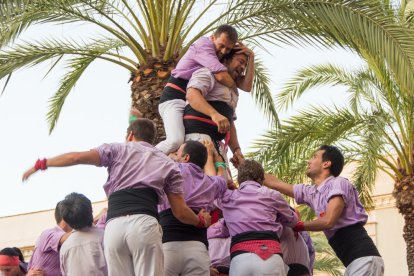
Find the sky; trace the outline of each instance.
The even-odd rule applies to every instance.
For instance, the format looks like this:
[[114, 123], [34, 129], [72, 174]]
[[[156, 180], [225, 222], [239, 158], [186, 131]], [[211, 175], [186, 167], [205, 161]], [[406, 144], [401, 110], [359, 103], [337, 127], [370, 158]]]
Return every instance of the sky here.
[[[87, 69], [66, 101], [55, 129], [50, 136], [46, 119], [48, 108], [48, 101], [58, 88], [60, 79], [65, 71], [62, 67], [43, 78], [51, 64], [45, 63], [35, 67], [23, 69], [13, 74], [5, 92], [0, 98], [0, 217], [54, 208], [57, 202], [70, 192], [78, 192], [84, 194], [93, 201], [106, 199], [102, 187], [107, 177], [106, 169], [92, 166], [78, 166], [63, 168], [50, 168], [46, 171], [36, 173], [26, 182], [22, 183], [21, 177], [25, 170], [31, 167], [38, 158], [51, 157], [67, 152], [89, 150], [104, 143], [124, 141], [128, 120], [130, 101], [129, 73], [122, 68], [103, 61], [96, 61]], [[256, 56], [264, 60], [272, 80], [271, 88], [275, 96], [281, 87], [296, 71], [305, 66], [329, 62], [351, 68], [361, 65], [361, 61], [354, 53], [341, 49], [330, 50], [307, 47], [296, 48], [284, 46], [264, 45], [270, 53], [256, 52]], [[252, 142], [265, 132], [268, 127], [268, 123], [248, 93], [241, 93], [237, 111], [236, 125], [242, 152], [248, 152]], [[290, 111], [280, 113], [282, 118], [286, 118], [310, 104], [339, 105], [347, 101], [344, 87], [316, 89], [305, 95]], [[41, 27], [37, 27], [25, 34], [25, 39], [38, 38], [45, 32]], [[62, 26], [48, 32], [58, 36], [67, 33]], [[88, 31], [83, 30], [81, 34], [85, 35]]]

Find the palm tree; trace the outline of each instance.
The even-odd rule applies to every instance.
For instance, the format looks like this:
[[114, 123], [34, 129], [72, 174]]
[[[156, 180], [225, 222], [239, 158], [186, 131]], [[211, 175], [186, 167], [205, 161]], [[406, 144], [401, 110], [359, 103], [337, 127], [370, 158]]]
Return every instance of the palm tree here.
[[[158, 128], [162, 132], [162, 123], [157, 111], [158, 99], [167, 78], [178, 61], [192, 43], [201, 36], [211, 33], [220, 23], [227, 23], [236, 27], [241, 33], [241, 39], [262, 48], [261, 41], [269, 41], [275, 44], [287, 43], [293, 45], [311, 43], [330, 47], [334, 45], [356, 45], [356, 41], [341, 37], [341, 33], [358, 32], [358, 38], [365, 37], [368, 33], [376, 32], [375, 37], [370, 41], [371, 51], [377, 57], [386, 61], [388, 66], [396, 72], [402, 72], [397, 79], [405, 88], [414, 83], [414, 76], [409, 69], [414, 51], [408, 46], [411, 38], [397, 32], [398, 27], [375, 1], [325, 0], [320, 1], [300, 0], [237, 0], [225, 1], [215, 0], [207, 1], [202, 4], [193, 0], [15, 0], [4, 0], [0, 4], [0, 79], [5, 79], [6, 86], [13, 72], [22, 68], [37, 65], [48, 60], [52, 65], [50, 71], [63, 59], [67, 62], [67, 73], [62, 78], [60, 87], [50, 101], [50, 108], [47, 116], [51, 132], [57, 122], [64, 102], [74, 86], [91, 63], [98, 59], [107, 61], [120, 66], [131, 73], [132, 105], [142, 112], [144, 116], [157, 122]], [[19, 36], [30, 26], [37, 24], [45, 28], [54, 24], [70, 24], [74, 22], [88, 24], [97, 28], [102, 35], [97, 37], [89, 37], [79, 41], [69, 38], [52, 38], [38, 42], [34, 41], [23, 42]], [[277, 114], [272, 102], [269, 86], [269, 76], [259, 62], [256, 67], [256, 74], [253, 97], [271, 121], [278, 123]]]

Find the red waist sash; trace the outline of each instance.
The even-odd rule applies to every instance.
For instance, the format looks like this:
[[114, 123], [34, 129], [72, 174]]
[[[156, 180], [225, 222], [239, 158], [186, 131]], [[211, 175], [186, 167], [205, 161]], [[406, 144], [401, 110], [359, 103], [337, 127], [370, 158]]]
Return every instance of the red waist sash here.
[[266, 260], [270, 257], [275, 254], [281, 254], [282, 252], [280, 243], [276, 241], [272, 240], [248, 240], [250, 241], [246, 241], [238, 243], [232, 246], [230, 250], [231, 254], [236, 252], [239, 251], [244, 251], [252, 253], [254, 253], [260, 257], [264, 260]]

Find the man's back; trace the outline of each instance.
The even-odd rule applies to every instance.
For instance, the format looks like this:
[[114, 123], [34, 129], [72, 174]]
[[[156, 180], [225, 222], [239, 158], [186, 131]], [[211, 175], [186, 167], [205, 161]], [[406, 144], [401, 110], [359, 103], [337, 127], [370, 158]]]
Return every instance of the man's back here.
[[104, 276], [108, 275], [106, 262], [105, 260], [103, 246], [103, 240], [104, 230], [94, 227], [88, 227], [78, 231], [75, 230], [62, 246], [60, 252], [60, 258], [62, 275], [71, 275], [75, 276], [80, 275], [85, 275]]
[[37, 268], [42, 269], [45, 273], [45, 275], [60, 275], [59, 248], [59, 244], [60, 240], [65, 233], [60, 227], [56, 226], [56, 227], [43, 231], [37, 240], [33, 254], [29, 264], [29, 269], [33, 268]]

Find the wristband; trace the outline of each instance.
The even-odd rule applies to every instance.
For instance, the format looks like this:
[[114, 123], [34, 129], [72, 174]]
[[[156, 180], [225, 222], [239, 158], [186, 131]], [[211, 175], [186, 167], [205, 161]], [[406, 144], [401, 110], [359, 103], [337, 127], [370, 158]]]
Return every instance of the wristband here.
[[129, 118], [129, 124], [133, 123], [134, 122], [138, 119], [137, 116], [133, 115], [130, 115]]
[[47, 159], [45, 158], [41, 160], [39, 159], [37, 160], [34, 166], [35, 169], [38, 170], [46, 170], [47, 168]]
[[199, 221], [197, 225], [195, 226], [198, 228], [206, 228], [206, 223], [204, 217], [202, 215], [198, 214]]
[[226, 170], [227, 166], [225, 162], [215, 162], [215, 167], [217, 170], [220, 166], [221, 167], [225, 170]]
[[297, 232], [305, 231], [305, 229], [304, 222], [302, 221], [298, 221], [294, 228], [292, 229]]

